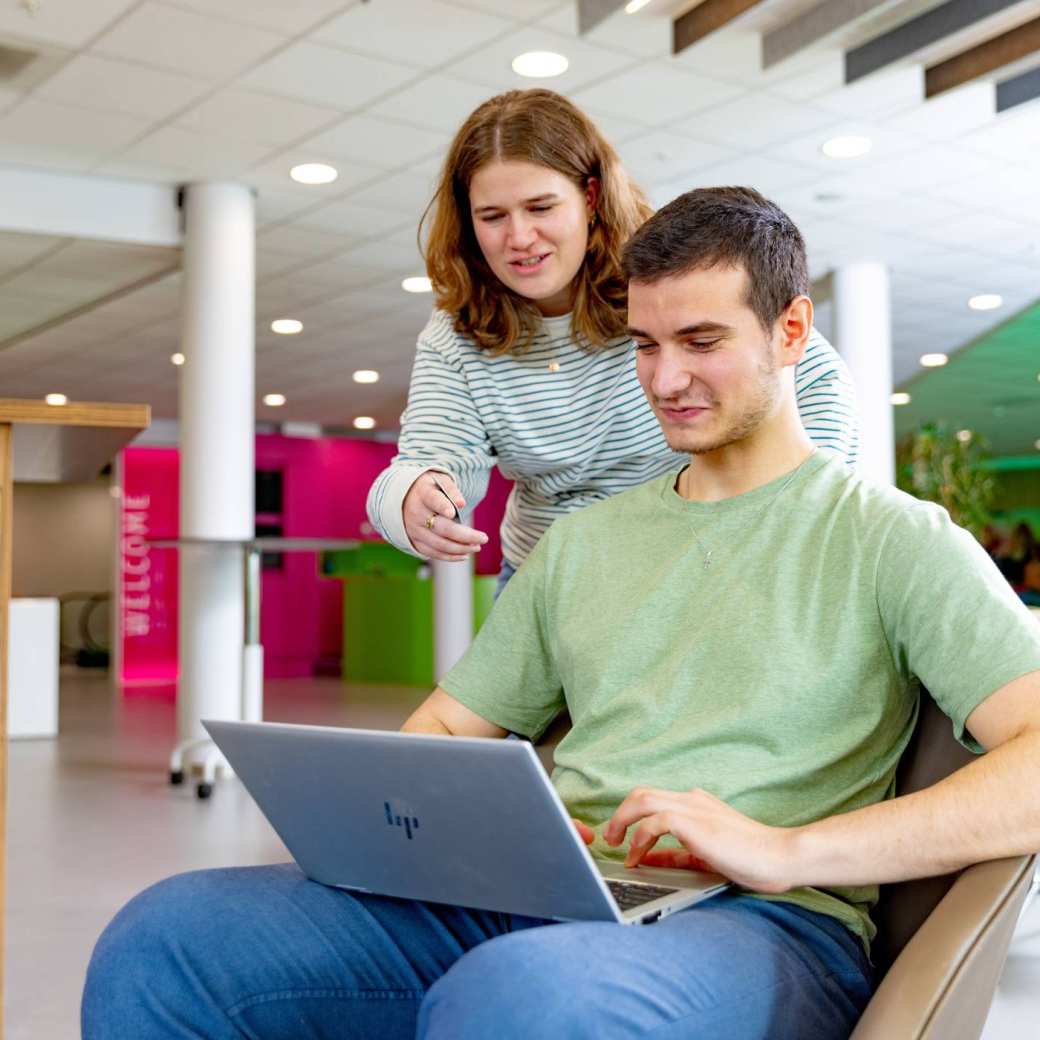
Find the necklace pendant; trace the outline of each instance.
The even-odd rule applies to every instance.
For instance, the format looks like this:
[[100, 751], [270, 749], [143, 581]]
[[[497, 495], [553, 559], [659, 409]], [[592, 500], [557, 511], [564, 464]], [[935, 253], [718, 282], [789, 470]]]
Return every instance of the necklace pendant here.
[[704, 570], [708, 570], [711, 565], [712, 550], [708, 550], [704, 557], [703, 566]]
[[554, 373], [559, 371], [560, 365], [558, 361], [554, 360], [548, 363], [548, 368], [549, 372]]

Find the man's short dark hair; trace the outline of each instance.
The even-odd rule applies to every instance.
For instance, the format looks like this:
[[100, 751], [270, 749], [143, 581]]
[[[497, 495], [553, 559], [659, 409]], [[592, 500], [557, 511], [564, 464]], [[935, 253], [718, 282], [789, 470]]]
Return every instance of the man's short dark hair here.
[[801, 233], [786, 213], [755, 190], [744, 187], [697, 188], [678, 197], [656, 213], [627, 241], [621, 261], [628, 280], [649, 283], [697, 270], [715, 267], [742, 266], [748, 275], [747, 302], [767, 332], [791, 300], [810, 291], [805, 245]]

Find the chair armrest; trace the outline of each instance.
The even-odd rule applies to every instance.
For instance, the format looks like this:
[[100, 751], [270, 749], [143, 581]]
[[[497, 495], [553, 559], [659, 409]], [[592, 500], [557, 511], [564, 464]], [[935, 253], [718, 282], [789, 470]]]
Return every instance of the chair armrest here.
[[1021, 856], [977, 864], [964, 870], [890, 967], [854, 1031], [850, 1040], [979, 1040], [1007, 954], [1011, 936], [1032, 880], [1036, 856]]

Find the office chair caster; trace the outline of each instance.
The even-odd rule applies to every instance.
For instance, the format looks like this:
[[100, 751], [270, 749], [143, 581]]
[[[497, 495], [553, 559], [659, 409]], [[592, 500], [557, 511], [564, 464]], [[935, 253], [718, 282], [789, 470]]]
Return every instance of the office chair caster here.
[[171, 770], [169, 776], [169, 783], [173, 786], [178, 786], [184, 783], [184, 772], [181, 768], [175, 770]]
[[213, 791], [213, 784], [208, 782], [203, 781], [198, 784], [196, 791], [198, 799], [203, 800], [209, 799]]

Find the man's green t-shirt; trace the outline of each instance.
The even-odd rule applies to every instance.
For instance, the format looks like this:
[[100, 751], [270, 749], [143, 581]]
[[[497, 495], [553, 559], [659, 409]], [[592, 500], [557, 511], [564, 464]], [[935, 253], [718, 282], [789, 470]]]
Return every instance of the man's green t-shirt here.
[[[790, 474], [743, 495], [717, 502], [688, 502], [675, 492], [675, 472], [556, 521], [506, 588], [470, 650], [439, 684], [462, 703], [503, 728], [536, 738], [566, 704], [574, 725], [557, 749], [553, 782], [572, 815], [599, 829], [637, 784], [673, 790], [704, 789], [759, 822], [793, 827], [893, 797], [896, 766], [915, 725], [921, 683], [951, 719], [956, 737], [975, 751], [981, 750], [965, 730], [965, 719], [991, 692], [1040, 666], [1040, 628], [972, 537], [952, 522], [944, 509], [863, 480], [834, 458], [818, 452]], [[876, 885], [853, 888], [796, 889], [775, 898], [838, 917], [868, 945], [875, 931], [867, 912], [877, 899]], [[597, 836], [596, 855], [623, 856]]]

